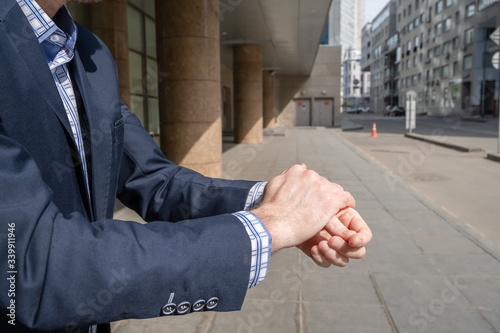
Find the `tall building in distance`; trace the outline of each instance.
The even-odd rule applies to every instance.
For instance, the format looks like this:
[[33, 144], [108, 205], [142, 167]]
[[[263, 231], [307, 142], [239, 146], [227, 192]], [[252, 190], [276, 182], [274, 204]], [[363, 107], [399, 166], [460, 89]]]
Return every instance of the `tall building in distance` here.
[[333, 0], [330, 10], [328, 19], [322, 41], [322, 45], [338, 46], [340, 45], [347, 49], [352, 46], [357, 49], [361, 49], [361, 33], [365, 20], [365, 0]]
[[356, 106], [364, 106], [362, 97], [361, 84], [363, 77], [360, 66], [361, 52], [362, 29], [365, 22], [365, 0], [333, 0], [324, 32], [321, 44], [331, 46], [342, 46], [342, 69], [341, 73], [342, 79], [342, 88], [341, 95], [343, 100], [341, 105], [348, 108]]

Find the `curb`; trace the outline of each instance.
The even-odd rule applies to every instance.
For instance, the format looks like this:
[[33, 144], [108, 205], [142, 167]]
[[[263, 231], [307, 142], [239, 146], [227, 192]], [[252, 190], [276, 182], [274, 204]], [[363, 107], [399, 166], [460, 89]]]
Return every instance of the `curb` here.
[[456, 150], [462, 152], [483, 152], [485, 151], [481, 148], [477, 147], [466, 147], [458, 145], [448, 143], [432, 139], [429, 139], [428, 137], [421, 135], [410, 133], [406, 133], [405, 137], [422, 141], [438, 145], [447, 148]]
[[344, 120], [342, 120], [342, 125], [341, 127], [342, 131], [350, 131], [363, 130], [364, 128], [364, 126], [360, 125], [350, 121]]
[[488, 153], [487, 155], [487, 159], [492, 160], [490, 161], [500, 162], [500, 154], [496, 154]]

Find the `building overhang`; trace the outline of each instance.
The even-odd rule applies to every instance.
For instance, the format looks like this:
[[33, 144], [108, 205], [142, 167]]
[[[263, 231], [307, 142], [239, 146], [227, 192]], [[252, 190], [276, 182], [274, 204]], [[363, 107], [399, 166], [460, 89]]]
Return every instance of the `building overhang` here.
[[289, 76], [307, 76], [311, 74], [332, 0], [220, 0], [221, 33], [221, 45], [260, 44], [263, 49], [263, 65], [264, 69], [274, 70], [278, 75]]

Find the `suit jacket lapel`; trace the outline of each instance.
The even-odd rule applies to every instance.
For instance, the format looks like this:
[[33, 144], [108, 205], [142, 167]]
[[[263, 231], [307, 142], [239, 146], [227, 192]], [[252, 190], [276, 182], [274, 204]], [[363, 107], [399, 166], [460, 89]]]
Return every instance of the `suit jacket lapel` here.
[[31, 81], [36, 83], [38, 87], [46, 98], [46, 101], [51, 107], [72, 139], [72, 133], [69, 121], [51, 72], [47, 65], [41, 67], [40, 64], [46, 64], [46, 59], [29, 23], [19, 7], [15, 5], [6, 17], [3, 23], [8, 31], [11, 42], [18, 51], [18, 55], [19, 59], [25, 66], [20, 63], [20, 75], [26, 75], [31, 77]]

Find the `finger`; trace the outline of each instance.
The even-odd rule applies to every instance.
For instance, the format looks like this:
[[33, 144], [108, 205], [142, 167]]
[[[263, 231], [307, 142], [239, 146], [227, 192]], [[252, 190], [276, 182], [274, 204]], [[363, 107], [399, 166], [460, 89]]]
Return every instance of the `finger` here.
[[353, 209], [347, 209], [343, 211], [338, 215], [338, 220], [348, 228], [348, 229], [356, 232], [356, 234], [351, 236], [349, 240], [350, 245], [354, 247], [363, 247], [367, 245], [371, 240], [373, 235], [370, 229], [364, 219], [360, 216], [358, 212]]
[[312, 247], [310, 252], [312, 260], [319, 266], [325, 268], [327, 268], [331, 266], [331, 263], [323, 256], [319, 250], [318, 245], [316, 245]]
[[329, 243], [325, 241], [318, 244], [318, 247], [319, 251], [327, 261], [336, 266], [341, 267], [346, 267], [349, 262], [349, 258], [343, 255], [329, 246]]
[[281, 175], [285, 174], [290, 171], [292, 172], [295, 171], [299, 171], [301, 172], [307, 170], [307, 168], [306, 164], [302, 163], [303, 164], [296, 164], [290, 167], [282, 172]]
[[341, 209], [350, 208], [354, 209], [356, 204], [355, 201], [354, 197], [351, 194], [351, 193], [345, 191], [338, 193], [342, 196], [342, 200], [341, 202], [345, 205], [339, 209]]
[[357, 233], [355, 231], [351, 230], [350, 230], [339, 220], [337, 216], [334, 216], [325, 226], [325, 230], [332, 236], [338, 236], [342, 238], [347, 241], [352, 236]]
[[366, 255], [366, 251], [365, 247], [352, 247], [349, 243], [338, 237], [334, 236], [328, 241], [328, 245], [334, 250], [344, 256], [348, 258], [355, 259], [361, 259]]

